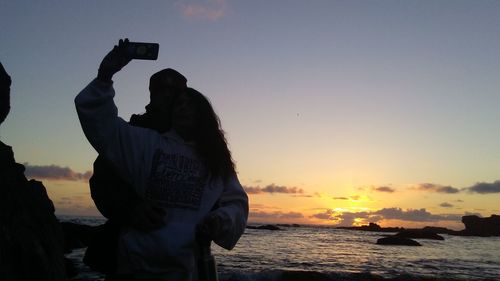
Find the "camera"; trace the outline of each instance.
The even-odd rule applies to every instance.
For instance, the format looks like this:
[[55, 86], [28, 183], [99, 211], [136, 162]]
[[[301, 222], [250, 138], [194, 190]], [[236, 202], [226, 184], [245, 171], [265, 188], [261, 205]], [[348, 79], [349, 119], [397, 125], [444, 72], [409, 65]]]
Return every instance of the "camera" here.
[[158, 56], [159, 48], [159, 44], [157, 43], [134, 42], [129, 42], [128, 45], [127, 51], [128, 55], [131, 59], [152, 60], [156, 60]]

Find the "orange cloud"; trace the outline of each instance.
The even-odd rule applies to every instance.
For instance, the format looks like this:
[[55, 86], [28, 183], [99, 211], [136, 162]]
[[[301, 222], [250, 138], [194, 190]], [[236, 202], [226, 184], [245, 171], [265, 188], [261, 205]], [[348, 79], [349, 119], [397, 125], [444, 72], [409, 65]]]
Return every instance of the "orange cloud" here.
[[384, 220], [398, 220], [404, 222], [433, 222], [452, 221], [456, 222], [461, 220], [461, 217], [465, 214], [433, 214], [429, 212], [424, 208], [420, 209], [408, 209], [404, 210], [401, 208], [384, 208], [379, 210], [373, 211], [349, 212], [340, 212], [329, 209], [324, 210], [321, 212], [313, 214], [310, 218], [322, 220], [330, 221], [338, 225], [347, 226], [352, 226], [356, 221], [365, 222], [378, 222]]
[[28, 163], [24, 163], [26, 169], [25, 174], [27, 178], [34, 178], [40, 180], [56, 180], [79, 181], [88, 181], [92, 175], [92, 171], [88, 171], [84, 173], [75, 172], [71, 168], [67, 167], [63, 167], [55, 165], [43, 165], [45, 166], [29, 165]]
[[251, 210], [249, 214], [249, 222], [254, 223], [305, 223], [309, 221], [302, 213], [290, 211], [291, 212], [273, 211], [253, 211]]
[[198, 3], [180, 4], [180, 8], [183, 16], [188, 19], [201, 20], [215, 21], [220, 19], [226, 15], [227, 9], [227, 4], [225, 0], [207, 0], [202, 3]]
[[271, 184], [261, 188], [261, 187], [257, 186], [256, 187], [250, 186], [244, 186], [245, 191], [250, 194], [271, 193], [271, 194], [275, 193], [294, 194], [301, 194], [305, 191], [302, 189], [296, 187], [292, 187], [280, 186], [273, 184]]

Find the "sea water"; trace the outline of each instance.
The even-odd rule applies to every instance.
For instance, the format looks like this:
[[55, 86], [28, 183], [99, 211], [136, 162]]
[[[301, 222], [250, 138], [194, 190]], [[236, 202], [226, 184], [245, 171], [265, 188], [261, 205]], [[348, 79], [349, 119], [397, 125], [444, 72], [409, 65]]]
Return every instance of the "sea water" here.
[[[283, 227], [281, 231], [247, 229], [235, 248], [231, 252], [214, 245], [212, 251], [216, 258], [221, 279], [242, 280], [275, 280], [276, 272], [291, 271], [310, 271], [326, 273], [336, 277], [331, 280], [366, 280], [362, 276], [374, 276], [388, 279], [409, 280], [431, 279], [444, 280], [500, 280], [500, 237], [469, 237], [442, 235], [446, 240], [435, 240], [415, 239], [423, 245], [419, 247], [378, 245], [375, 242], [389, 233], [370, 232], [309, 226]], [[78, 249], [67, 256], [74, 261], [81, 273], [74, 280], [102, 280], [102, 276], [84, 266], [81, 260], [85, 249]], [[92, 225], [103, 223], [102, 219], [73, 219], [71, 221]]]

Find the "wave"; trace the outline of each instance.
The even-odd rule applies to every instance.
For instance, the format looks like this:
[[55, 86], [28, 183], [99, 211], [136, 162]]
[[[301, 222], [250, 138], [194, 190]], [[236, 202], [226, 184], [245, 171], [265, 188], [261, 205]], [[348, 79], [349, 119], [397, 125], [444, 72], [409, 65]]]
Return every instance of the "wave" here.
[[467, 278], [461, 279], [455, 278], [451, 278], [444, 276], [421, 276], [409, 274], [401, 274], [397, 276], [389, 277], [384, 277], [375, 273], [365, 272], [360, 273], [348, 272], [328, 272], [306, 271], [280, 270], [265, 270], [267, 271], [253, 272], [231, 272], [220, 274], [219, 279], [221, 281], [300, 281], [304, 280], [311, 281], [388, 281], [459, 281], [472, 280], [493, 281], [493, 279], [473, 279]]

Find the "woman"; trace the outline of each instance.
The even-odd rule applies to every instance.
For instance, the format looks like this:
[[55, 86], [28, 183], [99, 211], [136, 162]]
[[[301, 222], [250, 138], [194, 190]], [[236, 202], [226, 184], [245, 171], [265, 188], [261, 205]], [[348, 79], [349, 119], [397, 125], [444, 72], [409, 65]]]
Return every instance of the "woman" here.
[[201, 94], [191, 88], [177, 98], [173, 111], [165, 110], [162, 114], [172, 114], [172, 130], [162, 133], [149, 129], [132, 126], [117, 116], [117, 109], [113, 101], [114, 93], [111, 77], [130, 61], [126, 53], [128, 40], [121, 41], [102, 61], [97, 77], [74, 99], [79, 118], [86, 137], [99, 154], [104, 156], [143, 199], [163, 209], [165, 214], [163, 227], [147, 232], [125, 227], [120, 231], [116, 280], [198, 280], [197, 263], [199, 245], [196, 239], [197, 229], [220, 246], [232, 250], [245, 228], [248, 212], [248, 199], [237, 178], [233, 162], [217, 117], [209, 103]]

